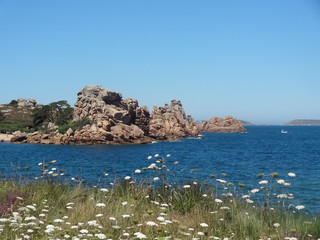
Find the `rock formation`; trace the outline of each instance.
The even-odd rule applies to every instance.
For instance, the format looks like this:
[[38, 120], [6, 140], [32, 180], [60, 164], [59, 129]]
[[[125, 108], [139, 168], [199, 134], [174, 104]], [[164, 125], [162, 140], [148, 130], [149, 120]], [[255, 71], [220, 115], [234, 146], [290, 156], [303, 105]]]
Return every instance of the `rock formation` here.
[[153, 138], [161, 140], [170, 139], [182, 138], [188, 136], [193, 136], [198, 134], [199, 132], [198, 128], [190, 115], [186, 116], [185, 112], [180, 101], [176, 100], [172, 100], [170, 105], [167, 104], [163, 107], [153, 107], [153, 111], [151, 115], [149, 130], [149, 135]]
[[88, 118], [92, 122], [91, 126], [83, 131], [76, 131], [74, 134], [75, 137], [80, 137], [79, 134], [84, 135], [93, 134], [103, 141], [118, 143], [123, 143], [137, 141], [142, 141], [148, 134], [149, 116], [150, 116], [147, 106], [140, 107], [137, 100], [130, 98], [123, 100], [120, 93], [110, 90], [105, 89], [100, 86], [86, 86], [83, 90], [78, 93], [78, 99], [75, 105], [74, 114], [74, 119], [78, 120], [82, 118]]
[[35, 99], [31, 98], [27, 99], [29, 100], [22, 98], [20, 98], [16, 100], [17, 102], [17, 106], [20, 108], [28, 107], [33, 108], [37, 107], [39, 105]]
[[[150, 115], [148, 108], [145, 106], [140, 107], [137, 100], [131, 98], [123, 99], [120, 93], [110, 90], [105, 89], [100, 86], [87, 86], [78, 93], [78, 98], [74, 110], [74, 122], [86, 118], [90, 123], [80, 129], [68, 129], [65, 134], [61, 134], [58, 130], [53, 128], [51, 134], [42, 134], [37, 132], [28, 134], [18, 132], [14, 133], [11, 142], [20, 142], [50, 144], [67, 144], [71, 145], [75, 144], [79, 145], [88, 144], [147, 143], [156, 140], [170, 140], [198, 135], [201, 132], [245, 132], [241, 122], [230, 117], [222, 118], [213, 118], [198, 125], [194, 121], [191, 116], [186, 114], [180, 101], [176, 100], [172, 100], [170, 105], [166, 103], [164, 107], [153, 107], [153, 111]], [[18, 104], [22, 105], [27, 102], [35, 106], [37, 101], [27, 100], [19, 100]]]
[[224, 118], [213, 117], [208, 121], [204, 121], [199, 125], [200, 131], [200, 132], [204, 132], [223, 133], [237, 133], [246, 132], [246, 130], [243, 126], [242, 122], [233, 118], [232, 116], [228, 116]]

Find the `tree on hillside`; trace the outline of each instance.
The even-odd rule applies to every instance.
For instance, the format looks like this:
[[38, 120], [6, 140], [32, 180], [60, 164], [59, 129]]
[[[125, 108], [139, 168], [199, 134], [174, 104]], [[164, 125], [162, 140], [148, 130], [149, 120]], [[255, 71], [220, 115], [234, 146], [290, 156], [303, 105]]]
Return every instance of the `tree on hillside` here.
[[13, 100], [8, 104], [15, 107], [18, 106], [18, 101], [14, 100]]
[[42, 106], [41, 108], [35, 109], [33, 116], [33, 123], [35, 126], [39, 126], [43, 123], [46, 122], [50, 122], [54, 123], [59, 126], [65, 124], [69, 121], [72, 120], [73, 110], [70, 106], [65, 100], [60, 100], [62, 101], [53, 102], [47, 105]]

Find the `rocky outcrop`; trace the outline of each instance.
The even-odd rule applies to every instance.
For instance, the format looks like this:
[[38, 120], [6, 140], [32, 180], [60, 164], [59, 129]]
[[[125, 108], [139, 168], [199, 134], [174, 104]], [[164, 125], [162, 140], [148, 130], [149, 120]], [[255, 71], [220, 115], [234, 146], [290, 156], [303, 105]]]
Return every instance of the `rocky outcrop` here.
[[153, 138], [161, 140], [170, 139], [182, 138], [188, 136], [193, 136], [198, 134], [199, 130], [195, 123], [190, 115], [186, 115], [184, 110], [180, 101], [176, 100], [172, 100], [170, 105], [167, 104], [163, 107], [153, 107], [153, 111], [151, 115], [149, 129], [149, 135]]
[[19, 108], [23, 108], [27, 107], [34, 108], [38, 106], [39, 106], [39, 105], [35, 99], [31, 98], [28, 99], [20, 98], [15, 101], [17, 101], [17, 105]]
[[[68, 129], [64, 135], [60, 133], [53, 124], [50, 128], [52, 132], [49, 134], [33, 133], [29, 134], [19, 133], [15, 133], [11, 138], [11, 142], [21, 143], [60, 144], [76, 145], [101, 144], [147, 143], [157, 140], [171, 140], [191, 136], [195, 136], [202, 132], [244, 132], [245, 130], [240, 121], [236, 120], [231, 117], [221, 118], [213, 118], [207, 121], [197, 125], [194, 121], [191, 116], [186, 114], [180, 101], [176, 100], [172, 100], [170, 105], [166, 104], [162, 107], [153, 107], [153, 111], [151, 114], [146, 106], [139, 106], [138, 101], [132, 98], [123, 99], [120, 93], [97, 86], [87, 86], [78, 93], [78, 97], [74, 110], [74, 122], [86, 118], [90, 123], [80, 129]], [[27, 103], [36, 106], [36, 101], [28, 99]], [[27, 102], [24, 99], [18, 102], [21, 106]]]
[[[94, 134], [96, 137], [99, 136], [99, 143], [102, 139], [103, 142], [125, 143], [145, 140], [148, 135], [148, 128], [150, 115], [147, 106], [139, 107], [137, 99], [128, 98], [123, 101], [121, 93], [105, 89], [100, 86], [86, 86], [83, 90], [78, 93], [78, 99], [75, 105], [74, 114], [74, 119], [78, 120], [82, 118], [88, 118], [92, 123], [89, 129], [84, 129], [85, 131], [84, 135]], [[74, 136], [77, 137], [77, 131]]]
[[246, 130], [243, 126], [242, 122], [233, 118], [232, 116], [228, 116], [224, 118], [213, 117], [208, 121], [204, 121], [199, 125], [200, 131], [200, 132], [204, 132], [223, 133], [237, 133], [246, 132]]

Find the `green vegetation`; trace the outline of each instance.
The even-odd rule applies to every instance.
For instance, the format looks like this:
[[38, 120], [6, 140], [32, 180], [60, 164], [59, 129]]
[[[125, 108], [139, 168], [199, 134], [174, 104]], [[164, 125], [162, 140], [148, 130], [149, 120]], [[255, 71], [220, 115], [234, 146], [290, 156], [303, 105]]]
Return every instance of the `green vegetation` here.
[[58, 131], [63, 134], [70, 128], [74, 131], [76, 130], [80, 130], [81, 129], [88, 124], [91, 124], [91, 121], [87, 118], [82, 118], [82, 119], [75, 121], [70, 121], [63, 125], [58, 128]]
[[5, 118], [4, 114], [1, 112], [0, 113], [0, 121], [3, 121]]
[[[208, 184], [202, 184], [198, 181], [192, 181], [185, 185], [174, 184], [178, 177], [173, 170], [178, 163], [170, 161], [170, 155], [163, 159], [158, 154], [148, 160], [156, 160], [148, 167], [135, 170], [132, 176], [126, 176], [122, 180], [116, 179], [99, 187], [87, 187], [82, 185], [81, 179], [71, 178], [74, 183], [69, 183], [64, 177], [63, 171], [54, 167], [55, 161], [48, 163], [39, 163], [43, 177], [35, 181], [20, 183], [9, 181], [1, 181], [0, 186], [0, 239], [156, 239], [160, 240], [167, 239], [265, 239], [313, 240], [320, 238], [320, 220], [303, 212], [304, 206], [289, 203], [291, 194], [287, 192], [289, 183], [280, 178], [276, 180], [274, 175], [258, 180], [259, 188], [248, 189], [244, 186], [238, 189], [237, 184], [229, 185], [226, 179], [213, 179], [208, 176], [213, 182]], [[296, 177], [294, 173], [289, 173], [286, 177], [292, 179]], [[175, 181], [168, 183], [172, 172]], [[277, 201], [270, 201], [273, 195]], [[172, 169], [166, 171], [172, 163]]]
[[14, 100], [12, 100], [9, 104], [10, 106], [17, 107], [18, 105], [18, 101]]
[[32, 122], [24, 119], [5, 119], [1, 121], [0, 122], [0, 133], [7, 133], [7, 132], [11, 133], [17, 131], [28, 132], [26, 133], [32, 132], [35, 130], [31, 127], [33, 127]]
[[17, 107], [17, 100], [12, 100], [9, 104], [3, 105], [0, 109], [0, 132], [2, 133], [19, 131], [24, 132], [30, 132], [39, 131], [48, 133], [57, 129], [47, 129], [48, 123], [54, 123], [58, 128], [61, 133], [65, 133], [68, 128], [72, 128], [74, 130], [80, 129], [91, 121], [85, 118], [78, 121], [72, 122], [73, 114], [73, 108], [64, 100], [53, 102], [47, 105], [43, 105], [34, 109], [27, 107]]
[[32, 110], [28, 108], [17, 108], [16, 105], [12, 104], [8, 104], [3, 106], [0, 108], [0, 133], [13, 132], [18, 131], [27, 132], [31, 132], [35, 129], [33, 129], [32, 116]]
[[70, 106], [65, 100], [60, 100], [62, 101], [54, 102], [50, 103], [49, 105], [45, 105], [40, 108], [34, 110], [33, 115], [33, 123], [35, 126], [39, 126], [46, 122], [51, 122], [59, 126], [63, 125], [67, 123], [72, 120], [73, 109]]

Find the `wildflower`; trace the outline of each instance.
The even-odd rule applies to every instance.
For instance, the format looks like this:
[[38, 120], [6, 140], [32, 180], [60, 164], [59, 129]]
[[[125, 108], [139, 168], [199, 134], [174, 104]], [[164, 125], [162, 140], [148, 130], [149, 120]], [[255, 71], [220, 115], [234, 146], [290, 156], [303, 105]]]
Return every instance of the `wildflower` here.
[[130, 215], [126, 214], [121, 216], [124, 218], [130, 218]]
[[106, 207], [106, 204], [102, 203], [97, 203], [96, 206], [99, 207]]
[[152, 159], [152, 156], [148, 156], [148, 160]]
[[206, 235], [202, 232], [201, 232], [196, 233], [200, 236], [203, 236]]
[[36, 208], [32, 205], [27, 205], [26, 207], [33, 210], [34, 211], [36, 211]]
[[40, 166], [44, 164], [41, 162], [37, 164], [39, 165], [37, 166]]
[[55, 219], [54, 222], [57, 223], [61, 223], [65, 221], [61, 219], [60, 219]]
[[250, 204], [254, 202], [254, 201], [250, 199], [246, 199], [246, 202]]
[[106, 239], [107, 238], [106, 235], [102, 234], [103, 233], [100, 233], [93, 235], [99, 239]]
[[148, 237], [146, 235], [140, 232], [136, 232], [135, 234], [134, 232], [135, 237], [139, 239], [145, 239]]
[[263, 185], [268, 184], [268, 180], [263, 180], [258, 183], [261, 185]]
[[47, 233], [51, 233], [52, 232], [55, 230], [55, 226], [53, 225], [47, 225], [46, 228], [45, 232]]
[[141, 172], [141, 170], [140, 169], [136, 169], [135, 172], [135, 173], [140, 174]]
[[292, 177], [296, 177], [296, 174], [291, 172], [287, 174], [289, 175], [287, 176]]
[[208, 227], [208, 224], [206, 223], [200, 223], [200, 226], [203, 227]]
[[251, 196], [249, 195], [243, 195], [242, 198], [249, 198]]
[[114, 217], [109, 217], [109, 220], [114, 221], [116, 221], [116, 218]]
[[226, 183], [228, 182], [222, 179], [217, 179], [215, 180], [221, 183]]
[[285, 181], [284, 186], [290, 186], [292, 184], [287, 182], [286, 182]]
[[157, 169], [158, 168], [156, 164], [154, 163], [153, 163], [147, 167], [149, 168], [147, 169]]
[[154, 177], [153, 180], [155, 181], [157, 181], [161, 178], [157, 177]]
[[282, 179], [277, 180], [277, 183], [280, 184], [284, 185], [285, 183], [286, 182]]
[[86, 229], [81, 229], [79, 232], [83, 234], [86, 234], [90, 232]]
[[165, 218], [160, 216], [156, 218], [158, 219], [156, 220], [163, 222], [161, 221], [165, 221]]
[[277, 228], [278, 227], [280, 227], [280, 224], [278, 223], [274, 223], [273, 226]]
[[155, 226], [158, 227], [158, 223], [157, 225], [156, 223], [152, 221], [148, 221], [147, 220], [146, 225], [153, 227]]
[[[97, 226], [98, 225], [96, 220], [92, 220], [90, 221], [89, 221], [86, 223], [90, 226]], [[103, 215], [102, 213], [101, 215]]]
[[215, 202], [217, 203], [221, 203], [224, 202], [220, 199], [215, 199]]
[[106, 188], [101, 188], [100, 191], [103, 192], [108, 192], [110, 191]]
[[186, 189], [192, 187], [189, 185], [184, 185], [183, 188]]
[[169, 154], [167, 154], [166, 157], [168, 157], [168, 158], [172, 156]]
[[125, 201], [121, 203], [123, 206], [127, 205], [128, 203], [129, 202]]
[[297, 210], [301, 210], [305, 208], [306, 207], [302, 205], [298, 205], [295, 207]]
[[254, 193], [256, 193], [260, 191], [259, 189], [253, 189], [249, 192]]
[[201, 195], [204, 197], [205, 197], [209, 196], [206, 194]]
[[160, 155], [159, 154], [155, 154], [154, 157], [158, 158]]
[[219, 208], [222, 210], [229, 210], [230, 208], [226, 206], [222, 207]]
[[31, 217], [27, 217], [26, 216], [25, 221], [30, 221], [37, 220], [37, 218], [33, 216], [29, 216]]
[[288, 197], [287, 194], [281, 194], [277, 195], [277, 198], [287, 198]]
[[130, 176], [126, 176], [125, 179], [125, 180], [129, 180], [131, 177]]

